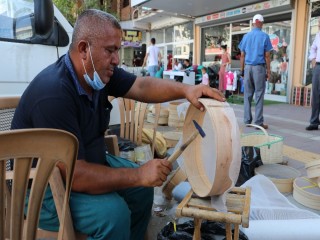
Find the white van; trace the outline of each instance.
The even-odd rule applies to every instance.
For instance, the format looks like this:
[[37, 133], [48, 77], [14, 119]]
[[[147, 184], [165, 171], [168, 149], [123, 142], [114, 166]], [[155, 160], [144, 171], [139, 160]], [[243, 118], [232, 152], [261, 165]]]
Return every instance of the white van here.
[[0, 87], [0, 96], [17, 95], [21, 95], [27, 86], [38, 73], [47, 66], [56, 61], [59, 57], [67, 52], [71, 39], [73, 28], [57, 8], [53, 4], [51, 0], [0, 0]]
[[[55, 62], [61, 56], [67, 52], [71, 41], [73, 27], [53, 4], [51, 0], [0, 0], [0, 92], [0, 96], [21, 96], [28, 85], [39, 72], [49, 65]], [[110, 125], [119, 124], [120, 120], [119, 110], [116, 98], [112, 103], [114, 107], [111, 116]]]

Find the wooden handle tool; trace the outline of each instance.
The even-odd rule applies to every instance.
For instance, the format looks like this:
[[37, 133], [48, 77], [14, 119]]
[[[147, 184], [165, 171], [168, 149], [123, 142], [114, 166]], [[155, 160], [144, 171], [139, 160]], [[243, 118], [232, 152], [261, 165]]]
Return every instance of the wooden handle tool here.
[[197, 131], [196, 131], [188, 138], [186, 142], [179, 147], [168, 159], [169, 162], [172, 163], [177, 159], [188, 146], [198, 135], [199, 133], [202, 138], [206, 137], [205, 136], [205, 134], [203, 130], [199, 124], [194, 120], [193, 121], [193, 122]]

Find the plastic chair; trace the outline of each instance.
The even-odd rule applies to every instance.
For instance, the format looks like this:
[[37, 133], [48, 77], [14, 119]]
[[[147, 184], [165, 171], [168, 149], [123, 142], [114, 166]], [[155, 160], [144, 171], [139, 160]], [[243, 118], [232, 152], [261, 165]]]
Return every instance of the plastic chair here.
[[[119, 107], [120, 113], [120, 121], [121, 119], [120, 128], [120, 137], [129, 140], [139, 146], [142, 145], [142, 133], [148, 104], [130, 99], [122, 98], [118, 98]], [[152, 154], [154, 154], [156, 135], [156, 130], [160, 113], [160, 104], [155, 104], [155, 108], [156, 112], [155, 117], [155, 122], [153, 128], [154, 132], [152, 140], [150, 139], [151, 144], [151, 148]]]
[[[66, 191], [60, 193], [63, 197], [63, 203], [60, 213], [60, 226], [58, 239], [62, 239], [65, 231], [65, 219], [68, 214], [68, 201], [72, 182], [75, 163], [77, 158], [78, 142], [75, 136], [65, 131], [54, 129], [23, 129], [19, 130], [4, 131], [0, 132], [0, 170], [2, 174], [0, 176], [1, 181], [0, 190], [0, 239], [5, 239], [5, 235], [11, 239], [36, 239], [40, 211], [45, 190], [48, 185], [49, 179], [57, 163], [63, 163], [65, 167], [66, 185]], [[28, 208], [28, 212], [25, 219], [24, 212], [24, 204], [29, 181], [33, 179], [31, 186]], [[13, 164], [13, 171], [6, 171], [6, 162], [10, 159]], [[12, 187], [10, 190], [5, 182], [10, 178], [12, 181]], [[36, 167], [32, 168], [33, 159], [37, 159]], [[24, 228], [24, 217], [26, 226]]]
[[[0, 97], [0, 131], [10, 130], [11, 126], [11, 122], [14, 115], [15, 110], [20, 100], [20, 96], [10, 96], [6, 97]], [[62, 177], [58, 168], [56, 167], [54, 170], [50, 179], [50, 184], [58, 214], [60, 219], [63, 203], [63, 199], [64, 195], [60, 193], [65, 192], [65, 186], [63, 182]], [[70, 212], [68, 207], [68, 213], [65, 220], [65, 230], [64, 239], [70, 240], [79, 239], [85, 239], [86, 237], [85, 235], [75, 232], [73, 227], [73, 223]], [[38, 228], [37, 237], [42, 238], [57, 238], [59, 233], [45, 230]], [[11, 170], [11, 166], [10, 161], [7, 161], [6, 168], [9, 172]], [[7, 224], [6, 228], [7, 236], [9, 231], [9, 224]], [[108, 138], [107, 141], [113, 141], [113, 138]], [[8, 207], [7, 210], [11, 210]], [[12, 181], [8, 181], [9, 183]]]

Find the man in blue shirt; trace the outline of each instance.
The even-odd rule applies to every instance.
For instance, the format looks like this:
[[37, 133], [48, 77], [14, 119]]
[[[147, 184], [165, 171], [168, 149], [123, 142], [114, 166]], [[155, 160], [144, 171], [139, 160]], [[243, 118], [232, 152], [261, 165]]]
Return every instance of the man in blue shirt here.
[[[121, 46], [122, 32], [119, 22], [110, 14], [97, 10], [86, 10], [79, 16], [75, 25], [71, 44], [68, 53], [39, 73], [30, 84], [23, 94], [16, 110], [12, 123], [12, 129], [33, 128], [52, 128], [65, 130], [74, 134], [79, 142], [78, 158], [75, 165], [73, 184], [69, 202], [75, 230], [87, 234], [89, 239], [114, 240], [143, 239], [150, 219], [153, 200], [153, 187], [162, 185], [173, 167], [166, 159], [152, 159], [141, 167], [127, 160], [107, 154], [104, 143], [104, 133], [108, 126], [112, 105], [108, 100], [108, 96], [131, 98], [138, 101], [158, 103], [186, 97], [198, 109], [203, 110], [202, 104], [198, 101], [198, 97], [205, 96], [224, 101], [223, 95], [218, 91], [203, 85], [193, 86], [163, 79], [138, 77], [119, 68], [119, 50]], [[50, 188], [48, 188], [45, 195], [40, 215], [39, 226], [44, 229], [55, 231], [59, 230], [59, 222]], [[64, 166], [58, 165], [64, 177]]]
[[239, 45], [239, 49], [241, 50], [240, 67], [241, 65], [242, 77], [244, 74], [244, 124], [251, 124], [252, 121], [251, 104], [254, 93], [255, 95], [255, 101], [256, 105], [255, 110], [255, 124], [267, 129], [268, 125], [264, 124], [263, 111], [263, 104], [266, 85], [266, 74], [269, 80], [271, 74], [270, 69], [270, 52], [273, 48], [269, 36], [261, 30], [263, 25], [264, 20], [262, 15], [256, 14], [253, 18], [253, 25], [254, 27], [251, 32], [247, 33], [243, 38]]

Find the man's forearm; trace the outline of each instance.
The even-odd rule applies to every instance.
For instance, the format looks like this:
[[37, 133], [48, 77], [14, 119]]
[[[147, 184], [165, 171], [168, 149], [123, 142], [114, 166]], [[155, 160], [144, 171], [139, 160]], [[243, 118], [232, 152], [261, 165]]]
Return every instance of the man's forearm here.
[[125, 97], [134, 99], [139, 101], [151, 103], [156, 103], [169, 101], [183, 98], [187, 97], [185, 96], [186, 88], [191, 86], [177, 82], [173, 80], [164, 79], [160, 80], [157, 78], [147, 77], [145, 78], [138, 78], [134, 84]]

